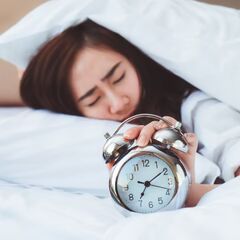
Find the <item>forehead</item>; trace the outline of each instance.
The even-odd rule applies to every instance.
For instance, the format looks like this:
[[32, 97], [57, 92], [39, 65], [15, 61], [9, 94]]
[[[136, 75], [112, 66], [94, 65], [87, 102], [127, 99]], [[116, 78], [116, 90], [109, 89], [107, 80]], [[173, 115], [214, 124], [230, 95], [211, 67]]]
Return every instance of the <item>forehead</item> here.
[[79, 81], [84, 82], [87, 80], [93, 80], [93, 81], [101, 79], [113, 65], [120, 61], [124, 59], [122, 55], [112, 50], [104, 48], [85, 48], [78, 53], [73, 66], [71, 73], [71, 77], [72, 81]]

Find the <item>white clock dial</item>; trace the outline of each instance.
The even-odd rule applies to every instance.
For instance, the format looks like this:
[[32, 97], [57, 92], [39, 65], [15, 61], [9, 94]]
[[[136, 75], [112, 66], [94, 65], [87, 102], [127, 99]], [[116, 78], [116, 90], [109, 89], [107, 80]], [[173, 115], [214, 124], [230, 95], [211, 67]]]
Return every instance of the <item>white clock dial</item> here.
[[124, 205], [131, 211], [144, 213], [153, 212], [157, 211], [169, 204], [175, 193], [177, 184], [173, 173], [171, 169], [168, 164], [164, 160], [157, 156], [152, 154], [148, 154], [144, 153], [144, 154], [136, 156], [128, 160], [122, 167], [117, 178], [117, 192], [122, 203]]

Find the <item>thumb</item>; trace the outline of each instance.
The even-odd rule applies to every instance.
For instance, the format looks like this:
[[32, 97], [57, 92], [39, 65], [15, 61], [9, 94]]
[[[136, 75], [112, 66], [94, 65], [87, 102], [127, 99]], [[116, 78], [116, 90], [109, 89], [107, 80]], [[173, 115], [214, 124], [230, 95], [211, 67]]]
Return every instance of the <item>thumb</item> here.
[[193, 153], [195, 153], [197, 150], [198, 145], [198, 141], [197, 137], [195, 133], [185, 133], [184, 136], [185, 137], [187, 141], [188, 147], [189, 148], [188, 151], [190, 154]]

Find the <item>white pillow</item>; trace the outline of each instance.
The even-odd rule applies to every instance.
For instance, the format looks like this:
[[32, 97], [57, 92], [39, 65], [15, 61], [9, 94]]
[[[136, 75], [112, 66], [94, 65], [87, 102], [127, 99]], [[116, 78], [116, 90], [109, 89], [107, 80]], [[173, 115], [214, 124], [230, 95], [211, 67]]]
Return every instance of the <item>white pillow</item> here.
[[[35, 110], [25, 107], [18, 107], [14, 108], [0, 108], [0, 180], [15, 185], [19, 184], [26, 187], [55, 188], [61, 189], [73, 192], [83, 192], [101, 196], [108, 196], [108, 179], [109, 173], [103, 160], [102, 153], [103, 146], [105, 142], [104, 134], [108, 131], [111, 135], [119, 125], [119, 122], [91, 119], [88, 118], [55, 113], [44, 110]], [[201, 182], [212, 183], [219, 173], [213, 163], [203, 156], [197, 153], [196, 164], [196, 181]], [[131, 126], [133, 126], [128, 124], [120, 131], [122, 132]]]
[[240, 19], [239, 10], [206, 4], [188, 0], [134, 0], [130, 1], [126, 0], [81, 0], [52, 0], [42, 5], [30, 13], [21, 21], [0, 37], [0, 57], [9, 61], [22, 68], [26, 67], [30, 58], [42, 43], [71, 25], [82, 21], [87, 17], [119, 33], [138, 46], [157, 61], [165, 66], [205, 92], [225, 102], [240, 111], [239, 82], [240, 70], [239, 66], [240, 46]]
[[0, 108], [0, 141], [1, 145], [0, 152], [0, 179], [12, 184], [21, 184], [27, 187], [33, 186], [65, 189], [77, 192], [87, 192], [96, 195], [106, 195], [108, 182], [108, 171], [103, 160], [102, 153], [102, 148], [105, 141], [104, 134], [108, 131], [113, 132], [117, 125], [117, 122], [95, 120], [86, 118], [54, 113], [43, 110], [35, 110], [28, 108], [23, 107], [19, 108]]

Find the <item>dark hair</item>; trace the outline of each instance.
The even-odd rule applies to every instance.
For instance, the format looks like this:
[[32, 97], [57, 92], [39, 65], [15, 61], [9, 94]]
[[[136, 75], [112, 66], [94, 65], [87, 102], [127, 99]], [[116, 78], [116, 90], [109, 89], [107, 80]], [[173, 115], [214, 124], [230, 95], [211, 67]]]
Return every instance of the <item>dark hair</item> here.
[[69, 75], [78, 51], [86, 47], [106, 47], [119, 53], [126, 57], [134, 66], [141, 80], [143, 90], [141, 100], [135, 113], [147, 112], [163, 116], [168, 115], [181, 121], [180, 111], [182, 100], [195, 90], [196, 88], [178, 76], [169, 71], [149, 57], [139, 49], [124, 38], [118, 34], [107, 29], [88, 19], [87, 20], [75, 26], [70, 27], [41, 47], [36, 55], [32, 58], [22, 78], [20, 88], [20, 93], [23, 100], [26, 104], [33, 108], [38, 109], [44, 108], [52, 111], [75, 115], [81, 115], [78, 109], [71, 90]]

